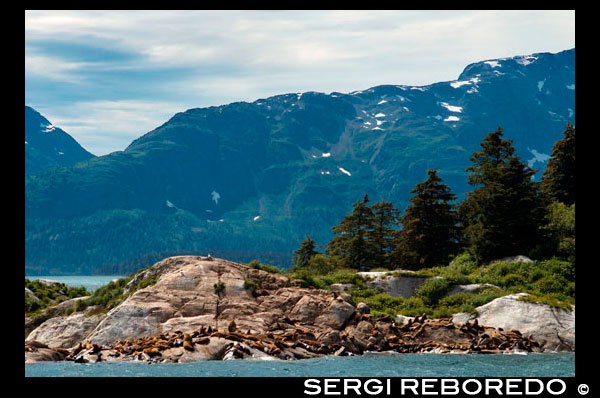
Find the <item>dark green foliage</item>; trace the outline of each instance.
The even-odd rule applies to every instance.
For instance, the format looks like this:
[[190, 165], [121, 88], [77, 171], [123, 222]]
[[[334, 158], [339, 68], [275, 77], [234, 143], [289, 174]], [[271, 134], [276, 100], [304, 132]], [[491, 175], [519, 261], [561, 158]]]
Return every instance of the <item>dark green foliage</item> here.
[[382, 201], [371, 206], [373, 214], [373, 223], [371, 232], [368, 240], [373, 249], [373, 259], [372, 263], [375, 267], [379, 267], [388, 269], [392, 269], [394, 265], [392, 254], [395, 248], [394, 241], [394, 237], [396, 232], [399, 215], [398, 211], [391, 202]]
[[[320, 273], [312, 271], [310, 267], [307, 269], [301, 269], [290, 274], [290, 278], [302, 281], [303, 287], [312, 287], [321, 289], [325, 289], [334, 283], [347, 284], [354, 284], [356, 288], [362, 289], [366, 287], [364, 280], [354, 269], [348, 269], [337, 267], [333, 270], [326, 273]], [[315, 259], [321, 257], [319, 254]]]
[[[92, 273], [103, 265], [130, 261], [146, 253], [197, 251], [243, 263], [258, 257], [261, 262], [287, 267], [291, 262], [291, 255], [307, 232], [319, 243], [331, 240], [331, 226], [336, 224], [352, 209], [351, 204], [367, 192], [371, 198], [392, 200], [400, 210], [407, 207], [411, 189], [420, 181], [426, 164], [438, 169], [457, 197], [469, 190], [465, 170], [483, 135], [479, 127], [500, 119], [515, 142], [523, 143], [519, 153], [528, 154], [527, 147], [549, 153], [551, 143], [563, 137], [564, 121], [547, 111], [574, 109], [574, 91], [564, 88], [574, 82], [574, 49], [562, 53], [540, 55], [533, 69], [514, 62], [502, 62], [502, 76], [484, 63], [469, 65], [459, 79], [464, 82], [477, 77], [486, 88], [478, 93], [462, 95], [446, 83], [433, 84], [424, 92], [394, 85], [380, 86], [350, 95], [310, 93], [282, 95], [259, 100], [180, 112], [123, 150], [25, 179], [25, 259], [28, 269], [39, 274], [64, 273]], [[440, 101], [450, 100], [449, 94], [458, 94], [452, 104], [467, 107], [458, 124], [434, 120]], [[539, 106], [537, 82], [547, 76], [552, 82], [552, 100]], [[364, 124], [380, 110], [389, 116], [382, 130], [372, 130]], [[270, 251], [288, 254], [280, 261], [258, 254]], [[133, 264], [127, 270], [102, 272], [124, 275], [137, 269]], [[211, 196], [213, 189], [222, 196], [217, 205]], [[346, 176], [338, 167], [348, 170], [353, 176]], [[258, 208], [262, 217], [254, 223]], [[331, 150], [331, 157], [318, 156]], [[167, 199], [177, 208], [165, 206]], [[384, 96], [389, 103], [378, 104]], [[399, 96], [403, 101], [388, 101]], [[243, 253], [233, 258], [233, 252]], [[217, 249], [228, 253], [219, 255]]]
[[315, 249], [315, 241], [306, 234], [306, 238], [301, 242], [301, 245], [298, 250], [294, 251], [295, 255], [293, 259], [293, 268], [306, 268], [313, 257], [319, 253]]
[[337, 256], [327, 256], [320, 254], [318, 254], [311, 258], [308, 264], [304, 269], [309, 272], [316, 275], [323, 275], [328, 274], [338, 269], [342, 268], [342, 263], [341, 259]]
[[460, 235], [457, 223], [456, 207], [450, 203], [456, 199], [455, 195], [450, 192], [450, 188], [443, 183], [436, 170], [427, 170], [428, 176], [426, 181], [418, 184], [410, 193], [416, 194], [410, 199], [411, 203], [400, 220], [402, 224], [402, 229], [398, 234], [394, 255], [395, 263], [402, 268], [409, 269], [418, 269], [447, 264], [451, 256], [458, 252]]
[[278, 267], [266, 264], [262, 264], [257, 260], [252, 260], [251, 262], [247, 264], [250, 268], [262, 270], [271, 273], [284, 273], [284, 271]]
[[565, 204], [570, 205], [575, 203], [575, 127], [570, 123], [568, 123], [564, 132], [564, 138], [554, 144], [551, 157], [548, 161], [546, 168], [543, 173], [541, 186], [543, 191], [553, 199]]
[[123, 292], [125, 287], [133, 277], [133, 274], [132, 276], [121, 278], [115, 281], [112, 281], [96, 290], [92, 294], [89, 298], [78, 301], [75, 306], [75, 311], [81, 311], [90, 306], [98, 306], [103, 311], [107, 311], [115, 307], [128, 297]]
[[220, 299], [220, 297], [225, 295], [226, 293], [226, 286], [223, 281], [218, 281], [220, 282], [215, 283], [213, 287], [214, 287], [214, 292]]
[[333, 228], [333, 232], [335, 236], [328, 244], [326, 252], [327, 254], [340, 256], [344, 267], [365, 270], [371, 268], [373, 264], [374, 248], [369, 240], [374, 221], [374, 216], [373, 211], [367, 204], [369, 201], [368, 195], [365, 195], [362, 201], [355, 203], [352, 214], [348, 215], [342, 220], [340, 224]]
[[32, 291], [34, 295], [41, 300], [36, 300], [25, 295], [25, 312], [27, 313], [43, 309], [49, 306], [57, 304], [62, 301], [77, 297], [85, 296], [90, 294], [85, 287], [70, 287], [63, 283], [59, 283], [47, 284], [37, 280], [32, 281], [25, 277], [25, 287]]
[[528, 254], [540, 244], [544, 237], [543, 225], [546, 205], [536, 183], [531, 179], [535, 172], [515, 156], [511, 140], [503, 139], [502, 129], [499, 128], [486, 136], [481, 144], [482, 150], [475, 153], [471, 159], [474, 164], [466, 169], [470, 172], [468, 183], [477, 187], [467, 194], [467, 199], [461, 203], [460, 212], [462, 220], [466, 226], [465, 231], [470, 249], [477, 259], [483, 262], [516, 254]]
[[249, 290], [254, 291], [258, 290], [260, 287], [257, 283], [251, 280], [247, 279], [244, 282], [243, 287], [245, 290]]
[[451, 287], [451, 283], [447, 279], [443, 278], [433, 278], [427, 280], [416, 292], [417, 297], [421, 298], [426, 305], [436, 305], [443, 296], [449, 291]]
[[568, 205], [555, 201], [548, 206], [547, 211], [546, 225], [544, 227], [548, 234], [544, 244], [540, 246], [539, 251], [540, 256], [545, 258], [556, 257], [574, 264], [575, 262], [575, 203]]
[[36, 300], [25, 294], [25, 313], [33, 312], [37, 310], [42, 308], [43, 304], [44, 303], [40, 300]]
[[575, 273], [574, 264], [569, 262], [556, 259], [530, 262], [495, 262], [487, 266], [476, 269], [471, 276], [473, 283], [488, 283], [509, 289], [513, 292], [527, 292], [541, 296], [545, 294], [553, 294], [557, 299], [565, 301], [573, 301], [575, 293]]
[[154, 277], [147, 279], [140, 282], [138, 286], [139, 289], [146, 288], [144, 287], [152, 286], [158, 282], [158, 281], [159, 280]]

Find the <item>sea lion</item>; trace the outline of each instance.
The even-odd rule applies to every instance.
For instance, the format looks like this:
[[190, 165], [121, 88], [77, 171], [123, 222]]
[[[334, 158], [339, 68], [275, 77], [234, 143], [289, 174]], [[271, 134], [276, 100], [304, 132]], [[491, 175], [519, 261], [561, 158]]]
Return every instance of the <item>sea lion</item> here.
[[234, 332], [238, 329], [237, 328], [236, 324], [234, 320], [233, 320], [229, 323], [228, 327], [228, 331], [230, 332]]

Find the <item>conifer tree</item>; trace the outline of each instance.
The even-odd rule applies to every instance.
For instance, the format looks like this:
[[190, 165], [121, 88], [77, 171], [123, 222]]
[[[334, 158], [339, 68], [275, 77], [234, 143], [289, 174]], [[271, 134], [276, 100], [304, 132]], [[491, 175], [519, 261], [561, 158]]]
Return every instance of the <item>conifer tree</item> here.
[[393, 254], [396, 266], [407, 269], [418, 269], [447, 264], [450, 256], [457, 253], [459, 248], [459, 230], [457, 224], [457, 218], [455, 206], [450, 203], [456, 199], [455, 195], [450, 192], [450, 188], [442, 183], [442, 179], [437, 174], [437, 170], [427, 170], [428, 177], [426, 181], [420, 183], [410, 192], [416, 194], [410, 199], [410, 203], [401, 219], [402, 229], [397, 233], [396, 248]]
[[306, 234], [306, 238], [301, 242], [299, 249], [294, 252], [295, 254], [293, 261], [293, 269], [307, 268], [309, 264], [311, 259], [319, 253], [315, 249], [315, 241]]
[[362, 270], [368, 269], [373, 266], [373, 256], [374, 250], [369, 239], [372, 230], [374, 218], [373, 211], [367, 204], [369, 202], [368, 195], [365, 195], [363, 200], [354, 204], [352, 214], [346, 216], [338, 225], [333, 228], [333, 232], [336, 236], [329, 243], [326, 250], [326, 254], [339, 256], [342, 262], [342, 266]]
[[572, 124], [568, 123], [564, 132], [564, 138], [554, 144], [551, 157], [548, 162], [546, 169], [543, 173], [541, 186], [543, 192], [553, 199], [567, 205], [575, 204], [575, 129]]
[[482, 150], [473, 154], [471, 160], [474, 164], [466, 169], [470, 172], [468, 183], [477, 187], [467, 194], [467, 199], [461, 204], [460, 211], [462, 220], [466, 226], [465, 231], [472, 253], [481, 261], [487, 261], [507, 256], [521, 254], [529, 254], [543, 239], [543, 226], [546, 204], [539, 190], [539, 184], [533, 181], [532, 177], [536, 171], [530, 168], [515, 155], [511, 140], [504, 140], [501, 127], [488, 134], [481, 144]]
[[373, 224], [371, 232], [368, 239], [370, 245], [373, 249], [373, 265], [377, 267], [381, 267], [390, 269], [393, 268], [392, 253], [395, 247], [394, 240], [396, 231], [394, 229], [398, 222], [399, 217], [399, 213], [392, 203], [383, 200], [371, 206], [373, 213]]

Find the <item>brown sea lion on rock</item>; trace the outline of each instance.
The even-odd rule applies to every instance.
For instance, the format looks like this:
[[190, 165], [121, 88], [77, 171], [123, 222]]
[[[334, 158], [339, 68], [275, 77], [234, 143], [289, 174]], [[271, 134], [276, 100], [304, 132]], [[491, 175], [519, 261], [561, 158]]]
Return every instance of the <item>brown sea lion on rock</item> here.
[[233, 320], [229, 323], [228, 327], [228, 331], [231, 332], [235, 332], [237, 330], [237, 326], [234, 320]]

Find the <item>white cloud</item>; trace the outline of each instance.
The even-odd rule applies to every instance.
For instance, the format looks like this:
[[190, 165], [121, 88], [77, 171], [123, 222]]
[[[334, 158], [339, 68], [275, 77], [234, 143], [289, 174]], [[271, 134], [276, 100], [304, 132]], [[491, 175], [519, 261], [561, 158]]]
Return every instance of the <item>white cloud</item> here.
[[[419, 86], [442, 81], [454, 81], [469, 63], [546, 51], [555, 52], [574, 47], [574, 11], [340, 11], [246, 11], [203, 10], [199, 11], [122, 11], [35, 11], [25, 11], [26, 62], [26, 97], [34, 96], [41, 113], [45, 108], [49, 119], [66, 130], [89, 144], [89, 149], [96, 154], [124, 148], [130, 140], [160, 125], [176, 112], [195, 107], [225, 104], [235, 101], [251, 101], [277, 94], [310, 91], [347, 93], [383, 84], [399, 84]], [[104, 49], [129, 56], [103, 59], [89, 62], [44, 49], [44, 43], [57, 42]], [[55, 84], [31, 85], [32, 76]], [[115, 141], [111, 147], [99, 136], [109, 134]], [[138, 87], [143, 89], [138, 98], [133, 95]], [[68, 105], [53, 102], [56, 97]]]
[[182, 105], [174, 103], [141, 101], [107, 101], [102, 100], [98, 101], [80, 102], [48, 109], [42, 104], [29, 104], [54, 124], [72, 136], [87, 150], [97, 155], [103, 155], [118, 150], [123, 150], [135, 139], [161, 125], [176, 113], [182, 111]]

